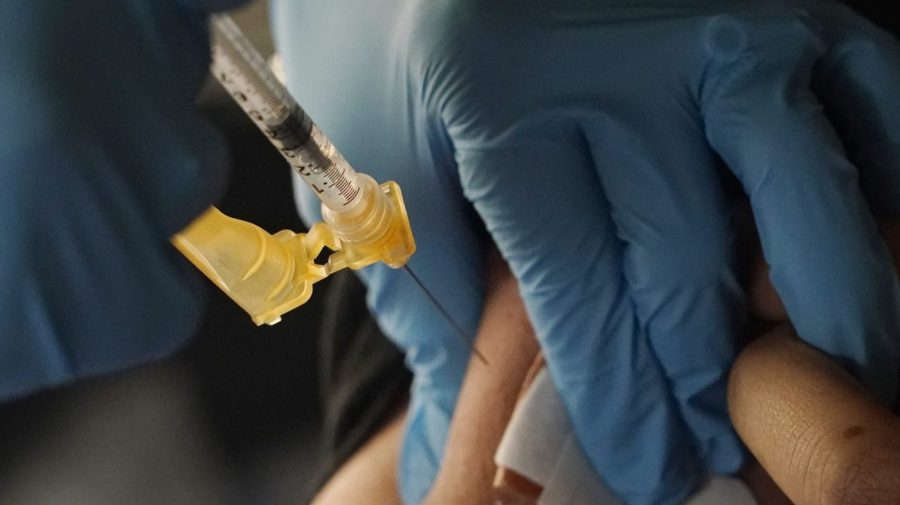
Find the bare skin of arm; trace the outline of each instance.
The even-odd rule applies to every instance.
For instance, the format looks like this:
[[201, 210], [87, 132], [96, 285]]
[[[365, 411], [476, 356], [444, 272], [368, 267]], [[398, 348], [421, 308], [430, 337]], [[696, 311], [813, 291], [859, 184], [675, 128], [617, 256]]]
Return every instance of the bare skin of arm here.
[[[887, 445], [900, 440], [900, 429], [892, 424], [890, 414], [871, 402], [854, 380], [825, 357], [793, 337], [787, 324], [750, 345], [740, 356], [732, 373], [729, 403], [735, 424], [745, 442], [766, 468], [751, 464], [742, 474], [763, 505], [781, 505], [789, 502], [767, 474], [766, 469], [798, 505], [831, 503], [803, 495], [805, 489], [831, 489], [852, 499], [855, 490], [872, 482], [861, 477], [854, 482], [841, 481], [840, 472], [805, 474], [799, 470], [812, 464], [820, 454], [838, 454], [842, 465], [852, 461], [863, 441], [885, 438], [882, 454], [898, 457], [900, 445]], [[489, 367], [474, 359], [470, 364], [451, 428], [445, 460], [426, 505], [470, 504], [491, 505], [491, 482], [496, 469], [492, 458], [512, 412], [518, 392], [538, 348], [517, 290], [516, 282], [496, 252], [489, 260], [489, 289], [476, 345], [489, 358]], [[348, 503], [378, 503], [384, 505], [401, 505], [396, 488], [396, 463], [402, 436], [402, 414], [371, 439], [333, 478], [314, 501], [314, 505], [344, 505]], [[873, 431], [866, 437], [826, 437], [802, 451], [793, 438], [798, 423], [822, 430], [821, 418], [848, 420], [858, 406], [858, 412], [870, 412]], [[786, 321], [787, 317], [777, 295], [770, 285], [764, 261], [758, 260], [750, 287], [753, 314], [770, 321]], [[881, 221], [882, 231], [900, 268], [900, 220]], [[860, 461], [860, 475], [867, 464], [900, 476], [898, 469], [870, 458]], [[900, 503], [900, 499], [887, 498], [844, 503]], [[803, 405], [802, 401], [812, 402], [819, 407], [795, 411], [793, 405]], [[779, 416], [771, 416], [767, 409], [780, 408]], [[840, 407], [845, 402], [855, 408]], [[793, 418], [785, 412], [797, 412]]]
[[[478, 361], [471, 362], [454, 418], [443, 466], [427, 505], [471, 504], [491, 505], [491, 480], [496, 470], [492, 458], [513, 409], [518, 390], [538, 348], [513, 278], [500, 258], [495, 257], [491, 262], [490, 289], [477, 344], [492, 363], [487, 369]], [[754, 452], [761, 440], [766, 444], [758, 455], [764, 465], [752, 463], [741, 473], [763, 505], [782, 505], [791, 503], [766, 470], [773, 472], [779, 484], [797, 501], [793, 487], [805, 482], [808, 477], [784, 473], [784, 468], [776, 465], [797, 457], [805, 462], [816, 456], [811, 449], [804, 453], [792, 453], [784, 449], [792, 435], [788, 417], [773, 419], [772, 434], [746, 430], [744, 425], [762, 426], [759, 419], [763, 411], [745, 408], [753, 401], [772, 401], [780, 404], [786, 412], [791, 412], [791, 404], [803, 398], [820, 403], [827, 411], [833, 402], [845, 400], [822, 393], [822, 388], [852, 396], [856, 402], [849, 405], [871, 402], [861, 388], [837, 389], [827, 380], [853, 380], [836, 365], [795, 338], [787, 341], [790, 326], [785, 323], [778, 331], [765, 336], [743, 353], [735, 368], [730, 401], [742, 436]], [[765, 379], [778, 370], [778, 361], [758, 360], [760, 348], [773, 350], [786, 358], [792, 357], [808, 366], [803, 371], [805, 384], [819, 389], [791, 390], [797, 397], [788, 397], [778, 390], [765, 390], [753, 386], [748, 390], [743, 387], [758, 376]], [[787, 321], [787, 316], [769, 281], [764, 261], [759, 260], [751, 289], [752, 313], [771, 321]], [[900, 271], [900, 219], [879, 222]], [[816, 483], [833, 485], [836, 490], [844, 484], [835, 480], [834, 475]], [[865, 483], [859, 481], [849, 484], [851, 493]], [[828, 503], [814, 500], [795, 502], [799, 505]], [[830, 369], [818, 375], [808, 374], [827, 365]], [[867, 503], [900, 503], [883, 496], [888, 501], [878, 500]], [[817, 416], [822, 412], [804, 411], [803, 416]], [[789, 380], [782, 380], [774, 385], [791, 384]]]
[[[852, 377], [826, 356], [796, 338], [780, 300], [768, 280], [767, 270], [761, 256], [756, 262], [750, 288], [751, 310], [757, 317], [780, 323], [745, 348], [732, 369], [729, 393], [729, 405], [733, 423], [744, 441], [765, 469], [753, 464], [745, 470], [744, 476], [764, 505], [790, 503], [771, 479], [798, 505], [885, 503], [900, 503], [900, 419], [875, 402]], [[884, 219], [879, 224], [900, 273], [900, 219]]]
[[743, 351], [732, 370], [729, 392], [729, 405], [734, 425], [746, 444], [782, 490], [798, 505], [900, 503], [900, 419], [879, 404], [846, 372], [823, 354], [800, 341], [788, 324], [779, 326], [752, 343]]
[[311, 505], [343, 505], [361, 503], [376, 503], [380, 505], [402, 505], [396, 482], [396, 466], [403, 434], [404, 412], [399, 414], [376, 434], [345, 463], [341, 467], [314, 499]]
[[[538, 347], [518, 293], [516, 282], [498, 252], [492, 251], [487, 260], [487, 291], [484, 309], [475, 345], [488, 359], [489, 367], [475, 359], [471, 359], [450, 432], [444, 461], [433, 490], [426, 502], [430, 505], [446, 504], [491, 505], [491, 486], [496, 467], [493, 462], [493, 455], [511, 415], [519, 390], [527, 372], [538, 351]], [[344, 505], [356, 503], [376, 503], [380, 505], [401, 505], [396, 484], [396, 466], [403, 433], [403, 412], [363, 446], [331, 479], [313, 501], [313, 505]]]
[[493, 456], [513, 411], [519, 390], [538, 351], [538, 345], [519, 295], [516, 282], [502, 258], [495, 251], [488, 259], [488, 291], [476, 345], [489, 361], [489, 367], [474, 358], [470, 363], [450, 429], [444, 460], [432, 491], [425, 503], [429, 505], [492, 505], [492, 482], [496, 469]]

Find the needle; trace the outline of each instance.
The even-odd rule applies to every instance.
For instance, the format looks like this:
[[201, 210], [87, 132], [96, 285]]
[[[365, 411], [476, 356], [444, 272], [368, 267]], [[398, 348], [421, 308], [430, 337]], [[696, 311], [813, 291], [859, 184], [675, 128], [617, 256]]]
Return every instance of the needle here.
[[406, 265], [402, 268], [404, 268], [433, 304], [455, 330], [461, 341], [465, 343], [472, 352], [485, 366], [489, 366], [489, 363], [485, 356], [480, 352], [468, 338], [465, 332], [453, 319], [448, 312], [438, 301], [435, 297], [426, 287], [419, 277]]

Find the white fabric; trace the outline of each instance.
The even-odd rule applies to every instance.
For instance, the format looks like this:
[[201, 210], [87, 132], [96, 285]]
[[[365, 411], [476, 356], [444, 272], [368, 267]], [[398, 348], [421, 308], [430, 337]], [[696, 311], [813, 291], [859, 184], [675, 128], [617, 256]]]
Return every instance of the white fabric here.
[[[575, 437], [563, 405], [549, 374], [543, 369], [518, 404], [495, 455], [495, 462], [528, 478], [544, 488], [537, 505], [621, 505], [599, 476], [594, 472]], [[688, 500], [684, 505], [753, 505], [757, 503], [748, 489], [739, 479], [713, 475], [702, 489]]]

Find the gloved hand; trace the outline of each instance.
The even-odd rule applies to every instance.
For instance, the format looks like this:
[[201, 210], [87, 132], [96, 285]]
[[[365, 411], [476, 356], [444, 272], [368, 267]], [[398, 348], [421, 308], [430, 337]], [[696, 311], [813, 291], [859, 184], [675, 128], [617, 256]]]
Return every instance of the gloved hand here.
[[[480, 304], [480, 234], [460, 193], [472, 203], [512, 269], [577, 433], [594, 466], [626, 503], [669, 504], [684, 500], [706, 472], [734, 473], [743, 463], [743, 451], [725, 412], [725, 382], [744, 319], [744, 297], [734, 273], [733, 235], [718, 165], [721, 157], [749, 195], [774, 282], [802, 338], [840, 360], [886, 403], [896, 398], [900, 324], [900, 290], [885, 247], [877, 234], [871, 213], [900, 215], [900, 52], [896, 41], [841, 5], [830, 1], [582, 1], [493, 3], [388, 1], [372, 7], [348, 0], [276, 3], [276, 32], [292, 91], [352, 164], [381, 180], [395, 178], [402, 185], [419, 250], [411, 265], [464, 325], [473, 332]], [[376, 268], [365, 272], [371, 305], [385, 331], [407, 350], [409, 364], [416, 375], [401, 468], [401, 487], [407, 504], [422, 499], [436, 471], [467, 353], [402, 273]], [[301, 211], [315, 220], [317, 203], [301, 189]], [[342, 36], [331, 36], [338, 19]]]
[[0, 237], [0, 400], [83, 376], [112, 370], [165, 354], [190, 336], [201, 314], [201, 292], [193, 274], [185, 275], [189, 267], [170, 244], [168, 238], [209, 205], [223, 191], [227, 167], [226, 151], [217, 134], [193, 113], [193, 99], [208, 72], [207, 9], [231, 7], [239, 1], [118, 0], [79, 2], [41, 0], [34, 2], [0, 1]]

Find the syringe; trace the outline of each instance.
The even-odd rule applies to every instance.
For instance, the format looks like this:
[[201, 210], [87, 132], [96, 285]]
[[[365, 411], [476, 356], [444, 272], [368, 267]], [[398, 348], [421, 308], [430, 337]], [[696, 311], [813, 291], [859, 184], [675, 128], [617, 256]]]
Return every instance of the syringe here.
[[[172, 238], [176, 247], [231, 298], [249, 313], [256, 324], [275, 324], [282, 314], [306, 302], [311, 295], [314, 283], [343, 268], [357, 269], [378, 262], [397, 268], [404, 266], [415, 251], [415, 245], [399, 186], [391, 180], [380, 185], [369, 176], [355, 171], [277, 79], [261, 56], [227, 15], [217, 15], [211, 19], [212, 51], [211, 72], [321, 200], [324, 223], [315, 223], [305, 235], [284, 230], [272, 235], [253, 224], [228, 217], [213, 207]], [[324, 263], [315, 262], [325, 247], [333, 251]]]
[[212, 40], [212, 53], [211, 72], [247, 114], [279, 150], [288, 162], [303, 178], [327, 207], [338, 211], [352, 204], [360, 197], [361, 191], [356, 173], [304, 111], [294, 100], [275, 76], [266, 62], [227, 15], [216, 15], [211, 20]]
[[[273, 324], [279, 322], [282, 314], [306, 302], [312, 293], [312, 284], [345, 267], [356, 269], [381, 261], [394, 268], [404, 267], [467, 345], [472, 345], [463, 331], [406, 264], [416, 249], [399, 186], [391, 180], [379, 185], [370, 176], [356, 172], [283, 86], [262, 57], [228, 16], [220, 13], [211, 19], [212, 51], [211, 72], [321, 200], [324, 223], [315, 223], [308, 233], [298, 235], [286, 230], [270, 235], [255, 225], [226, 216], [213, 207], [172, 239], [177, 248], [248, 313], [257, 324]], [[324, 265], [314, 262], [325, 246], [334, 250]], [[477, 357], [487, 365], [487, 359], [476, 349], [472, 348]]]
[[390, 197], [400, 190], [393, 182], [381, 188], [370, 176], [356, 172], [278, 80], [266, 62], [227, 14], [212, 17], [212, 57], [211, 72], [314, 192], [323, 204], [323, 218], [343, 242], [354, 245], [356, 254], [344, 254], [351, 268], [359, 268], [360, 249], [379, 249], [380, 260], [395, 268], [404, 265], [414, 250], [411, 234], [397, 232], [405, 225], [405, 209], [401, 217]]

